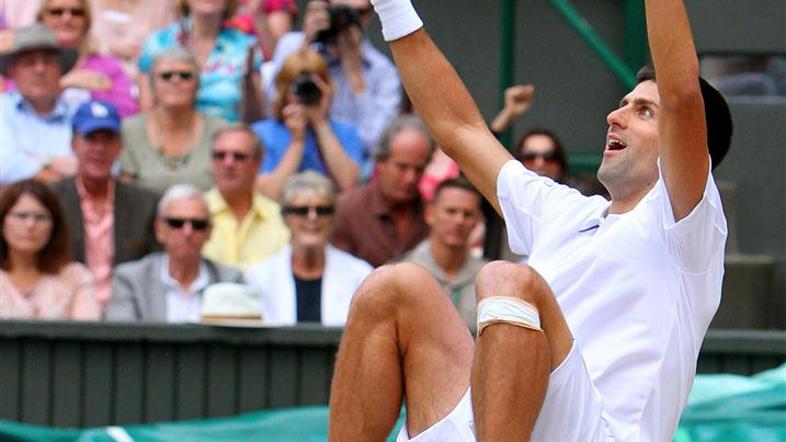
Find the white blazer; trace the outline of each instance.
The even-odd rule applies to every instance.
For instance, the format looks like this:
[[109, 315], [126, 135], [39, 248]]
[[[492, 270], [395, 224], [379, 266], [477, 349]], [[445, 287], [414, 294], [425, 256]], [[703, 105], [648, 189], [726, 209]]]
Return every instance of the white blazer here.
[[[261, 309], [264, 320], [285, 325], [294, 325], [297, 321], [295, 283], [291, 266], [292, 254], [291, 245], [286, 245], [281, 250], [247, 269], [245, 274], [246, 282], [261, 294]], [[321, 323], [325, 326], [343, 326], [347, 318], [352, 297], [355, 291], [374, 268], [368, 263], [328, 244], [326, 247], [325, 268], [322, 278], [321, 295]]]

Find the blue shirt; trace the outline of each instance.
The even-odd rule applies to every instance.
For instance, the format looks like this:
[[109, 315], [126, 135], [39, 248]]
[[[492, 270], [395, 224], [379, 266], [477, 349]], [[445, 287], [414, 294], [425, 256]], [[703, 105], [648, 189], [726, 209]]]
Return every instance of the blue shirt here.
[[[354, 94], [349, 81], [341, 65], [340, 61], [321, 50], [320, 45], [314, 45], [314, 49], [319, 51], [326, 58], [334, 88], [330, 113], [331, 118], [354, 126], [364, 144], [368, 159], [376, 146], [382, 133], [392, 119], [398, 115], [401, 98], [401, 85], [397, 70], [390, 60], [373, 46], [368, 39], [364, 39], [361, 46], [362, 70], [367, 89], [361, 94]], [[277, 43], [275, 52], [271, 61], [273, 77], [277, 74], [287, 57], [302, 47], [304, 36], [302, 32], [290, 32], [281, 37]], [[275, 82], [268, 83], [268, 102], [272, 103], [276, 95]]]
[[[278, 166], [291, 142], [291, 138], [289, 130], [283, 123], [274, 119], [266, 119], [253, 124], [251, 128], [262, 141], [266, 149], [265, 157], [260, 169], [260, 173], [270, 173]], [[347, 155], [359, 165], [363, 164], [364, 156], [363, 144], [352, 126], [330, 120], [329, 124], [331, 128]], [[316, 137], [312, 129], [307, 128], [303, 158], [297, 172], [313, 170], [329, 177], [329, 174], [316, 142]]]
[[31, 178], [37, 174], [54, 156], [72, 155], [71, 142], [72, 135], [71, 118], [76, 110], [60, 97], [51, 113], [47, 115], [38, 115], [27, 100], [17, 91], [11, 91], [0, 95], [0, 186], [16, 181]]
[[[222, 28], [219, 32], [215, 45], [200, 73], [196, 104], [197, 109], [209, 115], [220, 117], [231, 122], [237, 122], [239, 118], [239, 108], [243, 93], [243, 77], [246, 71], [246, 62], [248, 47], [257, 45], [255, 38], [235, 29]], [[152, 68], [152, 63], [155, 56], [164, 51], [181, 45], [183, 38], [183, 28], [190, 28], [190, 20], [186, 19], [164, 28], [148, 37], [139, 59], [139, 71], [149, 74]], [[254, 71], [258, 71], [261, 65], [261, 55], [256, 47], [253, 64]]]

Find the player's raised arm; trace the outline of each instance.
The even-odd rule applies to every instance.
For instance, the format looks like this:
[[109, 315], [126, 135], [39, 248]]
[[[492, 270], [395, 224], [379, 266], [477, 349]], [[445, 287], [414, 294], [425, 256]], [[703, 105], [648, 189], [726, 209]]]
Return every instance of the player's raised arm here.
[[660, 114], [658, 120], [659, 150], [662, 171], [669, 194], [675, 218], [679, 220], [688, 215], [701, 199], [710, 167], [708, 153], [704, 105], [700, 89], [698, 61], [688, 17], [683, 0], [645, 0], [649, 44], [656, 74], [656, 79], [660, 100]]
[[448, 155], [458, 162], [462, 170], [481, 193], [500, 211], [496, 195], [496, 181], [499, 170], [505, 162], [512, 158], [490, 132], [468, 91], [451, 65], [422, 28], [422, 24], [409, 0], [371, 0], [382, 22], [384, 37], [390, 44], [394, 59], [408, 94], [418, 112], [430, 128], [437, 142]]

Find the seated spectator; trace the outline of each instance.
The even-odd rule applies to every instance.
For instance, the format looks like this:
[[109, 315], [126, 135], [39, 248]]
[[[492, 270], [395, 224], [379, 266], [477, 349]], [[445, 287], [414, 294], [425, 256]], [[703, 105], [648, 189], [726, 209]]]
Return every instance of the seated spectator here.
[[315, 52], [306, 49], [294, 53], [286, 60], [276, 79], [278, 93], [273, 112], [274, 117], [250, 126], [268, 149], [257, 182], [257, 189], [277, 200], [287, 178], [295, 173], [311, 170], [332, 178], [341, 192], [350, 189], [357, 184], [364, 157], [363, 145], [352, 126], [330, 119], [328, 115], [332, 92], [331, 82], [324, 59]]
[[109, 102], [90, 101], [81, 105], [74, 116], [72, 146], [79, 163], [76, 176], [56, 183], [53, 188], [64, 208], [64, 214], [70, 229], [71, 249], [75, 259], [87, 265], [95, 277], [97, 285], [97, 298], [103, 310], [111, 296], [111, 274], [113, 266], [128, 261], [138, 259], [158, 248], [153, 233], [153, 226], [158, 198], [156, 194], [148, 190], [117, 181], [112, 175], [111, 170], [122, 148], [120, 129], [121, 124], [118, 112]]
[[0, 219], [2, 223], [2, 234], [0, 238], [0, 319], [64, 319], [87, 320], [99, 319], [100, 311], [95, 295], [93, 278], [88, 269], [70, 260], [68, 231], [56, 196], [42, 183], [32, 180], [25, 180], [14, 183], [0, 191]]
[[0, 186], [19, 180], [30, 178], [51, 182], [73, 175], [76, 171], [77, 163], [70, 150], [72, 108], [61, 96], [59, 83], [62, 73], [69, 71], [76, 62], [77, 54], [73, 49], [60, 47], [52, 31], [43, 24], [36, 24], [17, 30], [14, 34], [10, 49], [0, 55], [0, 72], [15, 82], [16, 90], [4, 93], [0, 98]]
[[201, 317], [202, 293], [209, 285], [219, 282], [242, 282], [242, 274], [238, 271], [215, 263], [201, 257], [200, 250], [211, 234], [210, 220], [206, 202], [200, 190], [191, 185], [175, 185], [166, 191], [159, 202], [155, 230], [157, 239], [164, 246], [164, 252], [153, 253], [139, 260], [123, 264], [117, 267], [112, 278], [112, 296], [104, 318], [111, 321], [133, 321], [178, 323], [199, 321]]
[[213, 226], [213, 234], [203, 249], [204, 256], [227, 265], [244, 268], [276, 252], [289, 241], [289, 232], [281, 217], [280, 206], [274, 201], [253, 190], [256, 175], [264, 156], [264, 149], [257, 136], [244, 125], [222, 129], [214, 137], [212, 152], [212, 168], [216, 186], [206, 194]]
[[333, 227], [336, 198], [334, 185], [324, 177], [312, 171], [308, 171], [289, 178], [283, 191], [282, 208], [284, 219], [292, 234], [290, 244], [272, 256], [246, 270], [246, 281], [260, 292], [262, 299], [262, 312], [264, 320], [289, 325], [305, 322], [315, 322], [327, 326], [344, 326], [353, 294], [372, 269], [369, 264], [328, 244], [328, 238]]
[[239, 0], [238, 8], [234, 16], [229, 20], [228, 25], [250, 35], [257, 36], [265, 59], [269, 60], [280, 37], [288, 32], [290, 32], [297, 17], [297, 6], [294, 0]]
[[158, 53], [174, 47], [181, 46], [194, 54], [201, 69], [196, 107], [207, 114], [233, 122], [242, 121], [248, 123], [261, 119], [263, 106], [260, 75], [261, 57], [254, 37], [249, 36], [236, 29], [228, 28], [224, 21], [233, 16], [237, 0], [206, 1], [202, 0], [176, 0], [177, 12], [180, 18], [177, 22], [152, 34], [146, 41], [139, 60], [140, 75], [139, 80], [140, 100], [144, 110], [154, 106], [148, 77], [152, 74], [152, 61]]
[[120, 159], [121, 172], [125, 179], [160, 192], [175, 184], [188, 183], [205, 190], [209, 189], [213, 184], [210, 172], [210, 146], [213, 134], [227, 124], [224, 120], [198, 111], [194, 106], [199, 82], [196, 58], [184, 49], [176, 47], [158, 54], [153, 61], [150, 80], [151, 92], [155, 98], [155, 106], [148, 111], [123, 121], [123, 137], [125, 146]]
[[565, 152], [559, 139], [553, 132], [547, 129], [538, 128], [530, 130], [524, 134], [517, 145], [515, 156], [524, 166], [542, 176], [546, 176], [557, 182], [565, 184], [578, 190], [586, 196], [601, 195], [608, 198], [608, 194], [604, 187], [599, 183], [594, 175], [589, 176], [574, 176], [569, 174], [569, 168]]
[[435, 144], [423, 122], [417, 116], [407, 115], [396, 118], [383, 135], [378, 149], [375, 153], [376, 176], [363, 186], [344, 193], [339, 199], [336, 228], [330, 241], [335, 245], [377, 267], [411, 250], [427, 236], [427, 227], [423, 218], [423, 202], [418, 191], [418, 183], [435, 149]]
[[456, 307], [470, 329], [475, 330], [476, 322], [475, 277], [486, 262], [484, 259], [474, 256], [471, 252], [471, 233], [482, 219], [481, 203], [483, 198], [465, 178], [457, 178], [444, 181], [437, 187], [433, 201], [426, 206], [425, 219], [430, 229], [429, 236], [402, 260], [418, 263], [423, 266], [432, 274]]
[[138, 73], [137, 65], [144, 41], [154, 31], [169, 25], [175, 20], [175, 16], [172, 1], [150, 0], [90, 0], [94, 20], [91, 28], [92, 42], [99, 53], [113, 56], [120, 60], [124, 70], [130, 78], [135, 78]]
[[[323, 0], [312, 0], [307, 3], [303, 24], [303, 31], [285, 34], [278, 42], [272, 61], [274, 77], [288, 56], [304, 47], [312, 47], [326, 58], [334, 87], [334, 92], [330, 112], [331, 118], [350, 124], [355, 127], [364, 145], [367, 159], [376, 147], [384, 130], [397, 115], [401, 99], [401, 86], [397, 70], [387, 57], [374, 47], [364, 33], [373, 15], [369, 0], [333, 0], [329, 3]], [[345, 7], [344, 11], [352, 18], [339, 34], [331, 37], [322, 31], [331, 26], [327, 11], [328, 5]], [[276, 99], [276, 89], [271, 83], [267, 88], [269, 101]]]
[[92, 18], [88, 0], [42, 0], [37, 17], [38, 21], [50, 27], [53, 31], [60, 45], [78, 50], [79, 56], [76, 66], [61, 78], [60, 85], [66, 98], [79, 104], [90, 99], [101, 100], [113, 103], [123, 117], [137, 113], [139, 108], [132, 94], [132, 83], [115, 56], [99, 54], [92, 45], [89, 34]]

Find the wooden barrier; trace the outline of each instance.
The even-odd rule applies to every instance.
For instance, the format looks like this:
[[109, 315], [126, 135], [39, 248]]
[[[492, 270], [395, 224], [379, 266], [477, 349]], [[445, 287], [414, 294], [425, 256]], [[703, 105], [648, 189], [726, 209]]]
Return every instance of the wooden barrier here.
[[[62, 427], [86, 427], [193, 419], [232, 415], [256, 410], [324, 403], [328, 402], [334, 359], [342, 330], [310, 326], [263, 329], [233, 328], [192, 325], [154, 325], [76, 322], [26, 322], [0, 322], [0, 418], [32, 424]], [[699, 371], [749, 374], [780, 365], [786, 361], [786, 332], [711, 331], [705, 341], [699, 361]]]

